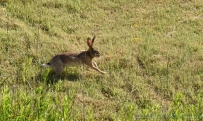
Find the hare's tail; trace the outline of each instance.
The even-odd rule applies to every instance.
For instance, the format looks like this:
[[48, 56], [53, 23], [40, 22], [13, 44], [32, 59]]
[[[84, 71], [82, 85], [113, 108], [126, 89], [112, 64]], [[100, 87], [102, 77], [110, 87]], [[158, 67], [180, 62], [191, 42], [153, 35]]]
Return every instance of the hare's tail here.
[[50, 63], [46, 63], [42, 64], [42, 66], [46, 67], [50, 67]]

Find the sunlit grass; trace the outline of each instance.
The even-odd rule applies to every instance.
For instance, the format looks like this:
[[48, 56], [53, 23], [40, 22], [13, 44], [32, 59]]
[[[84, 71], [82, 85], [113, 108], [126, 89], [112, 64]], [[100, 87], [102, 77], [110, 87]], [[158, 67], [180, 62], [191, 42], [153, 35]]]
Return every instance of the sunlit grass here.
[[[172, 0], [166, 1], [98, 1], [91, 0], [85, 1], [75, 0], [77, 1], [53, 0], [40, 1], [23, 0], [17, 1], [10, 0], [6, 1], [2, 1], [0, 7], [0, 75], [0, 120], [105, 120], [127, 120], [131, 121], [138, 120], [202, 120], [203, 96], [203, 79], [202, 52], [203, 48], [202, 44], [203, 26], [202, 21], [203, 3], [201, 0], [189, 1], [176, 1]], [[87, 37], [92, 37], [94, 33], [96, 35], [95, 46], [103, 56], [95, 59], [99, 67], [109, 73], [102, 75], [84, 66], [65, 69], [60, 78], [57, 81], [50, 72], [51, 70], [47, 68], [43, 68], [41, 64], [49, 61], [57, 53], [68, 51], [79, 51], [87, 49], [86, 41]]]

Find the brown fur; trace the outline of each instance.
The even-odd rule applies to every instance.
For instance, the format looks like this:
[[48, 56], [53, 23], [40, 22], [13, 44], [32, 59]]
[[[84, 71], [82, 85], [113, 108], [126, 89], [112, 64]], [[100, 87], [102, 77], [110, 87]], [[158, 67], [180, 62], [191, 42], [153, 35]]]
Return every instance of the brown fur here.
[[56, 74], [57, 76], [61, 74], [63, 71], [65, 67], [70, 66], [77, 66], [81, 64], [83, 64], [87, 65], [93, 69], [103, 74], [107, 73], [105, 72], [100, 70], [97, 65], [93, 60], [94, 57], [99, 57], [100, 55], [100, 54], [97, 50], [93, 48], [93, 42], [94, 44], [95, 35], [94, 38], [91, 40], [89, 37], [87, 40], [87, 44], [89, 47], [90, 48], [86, 51], [83, 51], [79, 53], [69, 53], [67, 52], [58, 54], [51, 59], [49, 63], [45, 64], [42, 65], [46, 66], [50, 66]]

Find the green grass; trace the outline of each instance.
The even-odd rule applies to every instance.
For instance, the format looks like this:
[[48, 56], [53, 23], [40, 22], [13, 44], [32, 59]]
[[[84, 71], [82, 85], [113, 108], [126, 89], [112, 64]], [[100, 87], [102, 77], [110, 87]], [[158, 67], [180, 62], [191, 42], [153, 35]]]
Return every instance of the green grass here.
[[[203, 0], [184, 1], [180, 0], [165, 0], [161, 1], [153, 0], [138, 1], [138, 0], [99, 1], [93, 0], [83, 1], [77, 0], [73, 1], [59, 0], [20, 0], [16, 1], [12, 0], [0, 0], [0, 56], [0, 120], [99, 120], [119, 120], [123, 121], [146, 120], [203, 120], [203, 56], [202, 52], [203, 48], [202, 44], [203, 34]], [[95, 46], [103, 56], [95, 59], [100, 69], [109, 73], [102, 75], [86, 67], [72, 68], [66, 68], [58, 82], [53, 82], [53, 77], [49, 74], [50, 69], [42, 67], [41, 64], [49, 61], [57, 53], [68, 51], [79, 51], [87, 49], [86, 39], [96, 34]]]

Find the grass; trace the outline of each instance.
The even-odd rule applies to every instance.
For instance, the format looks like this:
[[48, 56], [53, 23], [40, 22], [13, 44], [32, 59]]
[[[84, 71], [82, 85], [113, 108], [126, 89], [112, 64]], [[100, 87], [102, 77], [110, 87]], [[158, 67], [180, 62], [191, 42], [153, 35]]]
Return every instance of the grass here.
[[[203, 68], [202, 63], [203, 57], [202, 53], [203, 25], [202, 21], [203, 3], [201, 0], [184, 1], [180, 0], [168, 0], [159, 1], [155, 0], [135, 1], [131, 0], [127, 1], [120, 0], [116, 1], [99, 1], [93, 0], [83, 1], [77, 0], [73, 1], [59, 0], [21, 0], [17, 1], [11, 0], [0, 0], [0, 66], [0, 120], [111, 120], [175, 120], [202, 120], [203, 96]], [[96, 35], [95, 46], [103, 56], [95, 59], [100, 69], [108, 72], [108, 74], [102, 75], [86, 67], [72, 68], [67, 68], [61, 76], [58, 82], [53, 82], [52, 75], [49, 74], [50, 69], [41, 67], [41, 64], [49, 61], [51, 57], [58, 53], [68, 51], [78, 51], [87, 49], [86, 41], [87, 37], [92, 37], [93, 33]]]

